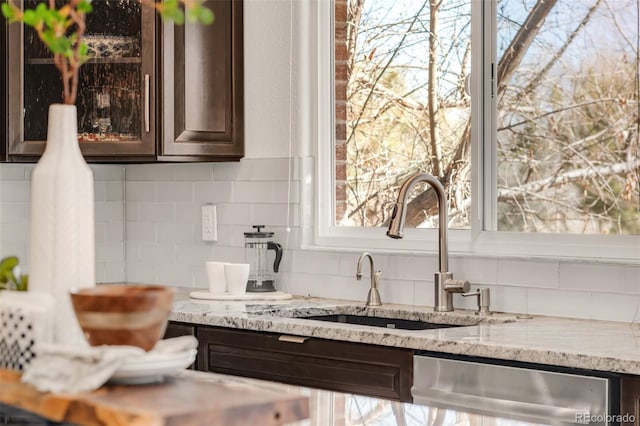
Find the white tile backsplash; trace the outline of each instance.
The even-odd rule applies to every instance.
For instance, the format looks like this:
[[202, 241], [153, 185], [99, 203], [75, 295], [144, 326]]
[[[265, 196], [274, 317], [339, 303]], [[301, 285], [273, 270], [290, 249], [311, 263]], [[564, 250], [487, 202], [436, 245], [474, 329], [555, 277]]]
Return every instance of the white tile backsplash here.
[[[96, 277], [99, 282], [116, 282], [125, 280], [124, 206], [124, 165], [91, 165], [94, 177], [94, 187], [96, 226]], [[28, 272], [29, 258], [28, 248], [30, 211], [30, 178], [34, 164], [22, 164], [0, 163], [0, 256], [17, 255]]]
[[[314, 166], [306, 160], [271, 159], [244, 159], [238, 163], [162, 164], [136, 165], [92, 165], [96, 184], [96, 272], [98, 281], [111, 282], [125, 281], [174, 285], [203, 288], [208, 286], [204, 262], [211, 260], [240, 262], [244, 260], [244, 232], [252, 231], [251, 225], [263, 224], [275, 233], [274, 239], [287, 249], [276, 278], [280, 289], [297, 294], [349, 299], [362, 303], [366, 298], [370, 283], [368, 260], [363, 271], [364, 277], [359, 283], [355, 278], [357, 259], [364, 250], [338, 251], [301, 249], [301, 234], [312, 229], [300, 227], [301, 199], [305, 200], [306, 223], [313, 218], [311, 184], [301, 182], [300, 165]], [[520, 258], [474, 257], [456, 254], [449, 258], [450, 270], [456, 278], [469, 280], [473, 287], [490, 287], [492, 309], [499, 311], [624, 321], [640, 316], [640, 266], [615, 263]], [[379, 289], [383, 302], [425, 305], [434, 305], [433, 275], [438, 269], [437, 253], [376, 254], [374, 249], [375, 268], [383, 271]], [[32, 165], [0, 164], [0, 255], [16, 254], [28, 262], [29, 181]], [[218, 206], [218, 242], [201, 242], [201, 206], [210, 201]], [[476, 299], [454, 295], [454, 306], [475, 309]], [[293, 182], [288, 183], [290, 163]]]
[[555, 261], [546, 261], [534, 259], [529, 260], [525, 260], [502, 258], [498, 260], [498, 277], [497, 282], [502, 284], [516, 286], [522, 286], [538, 288], [557, 288], [559, 284], [558, 282], [559, 270], [559, 262]]

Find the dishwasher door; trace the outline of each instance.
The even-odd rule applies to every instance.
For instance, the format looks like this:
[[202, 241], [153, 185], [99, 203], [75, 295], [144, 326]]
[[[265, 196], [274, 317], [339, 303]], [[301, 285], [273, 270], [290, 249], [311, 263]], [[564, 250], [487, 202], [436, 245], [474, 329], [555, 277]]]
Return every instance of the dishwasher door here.
[[610, 378], [573, 374], [449, 359], [428, 356], [416, 355], [414, 359], [414, 380], [412, 391], [414, 403], [466, 410], [472, 412], [529, 421], [558, 425], [576, 424], [607, 425], [612, 414], [610, 396], [613, 387]]

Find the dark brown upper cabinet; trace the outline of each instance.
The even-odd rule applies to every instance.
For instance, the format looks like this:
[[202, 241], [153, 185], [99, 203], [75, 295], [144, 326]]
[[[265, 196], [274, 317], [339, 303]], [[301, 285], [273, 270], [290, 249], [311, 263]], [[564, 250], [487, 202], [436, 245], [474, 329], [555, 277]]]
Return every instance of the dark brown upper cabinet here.
[[[81, 69], [77, 106], [79, 139], [82, 152], [90, 162], [220, 161], [239, 160], [243, 155], [243, 91], [242, 0], [212, 0], [205, 2], [215, 13], [215, 22], [209, 26], [188, 23], [185, 27], [162, 22], [152, 8], [142, 6], [139, 0], [110, 1], [93, 0], [93, 13], [87, 15], [87, 40], [92, 57]], [[34, 31], [16, 23], [7, 26], [3, 45], [6, 70], [7, 97], [0, 104], [0, 108], [6, 108], [6, 123], [2, 132], [3, 158], [12, 161], [36, 161], [43, 151], [46, 142], [48, 105], [62, 101], [62, 85], [51, 55], [37, 37]], [[18, 0], [16, 4], [32, 7], [40, 0]]]
[[[156, 73], [155, 42], [156, 12], [136, 1], [112, 2], [104, 0], [93, 1], [93, 12], [87, 15], [87, 32], [85, 36], [91, 58], [81, 67], [77, 100], [78, 134], [81, 149], [85, 157], [112, 160], [153, 158], [155, 154], [155, 117], [151, 110], [155, 100], [154, 81]], [[8, 27], [8, 90], [9, 94], [8, 109], [8, 153], [11, 159], [21, 161], [37, 158], [44, 150], [47, 133], [49, 104], [62, 102], [62, 83], [50, 53], [31, 28], [15, 23]], [[32, 9], [38, 2], [34, 0], [26, 0], [20, 4]]]
[[176, 26], [171, 23], [164, 23], [162, 34], [162, 83], [161, 87], [162, 119], [161, 143], [159, 147], [159, 159], [170, 161], [175, 158], [213, 158], [223, 161], [240, 159], [244, 153], [243, 91], [243, 1], [210, 0], [203, 3], [214, 11], [215, 19], [212, 25], [187, 24], [183, 26]]

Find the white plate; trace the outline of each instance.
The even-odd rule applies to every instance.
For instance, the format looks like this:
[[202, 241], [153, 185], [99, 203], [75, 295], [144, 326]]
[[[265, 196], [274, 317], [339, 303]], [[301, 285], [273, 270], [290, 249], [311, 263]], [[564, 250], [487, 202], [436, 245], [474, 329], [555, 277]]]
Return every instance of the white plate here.
[[214, 294], [204, 290], [202, 291], [192, 291], [190, 294], [190, 298], [212, 300], [287, 300], [292, 298], [292, 295], [280, 291], [268, 292], [249, 292], [240, 295], [220, 294]]
[[131, 359], [126, 362], [115, 372], [110, 381], [114, 383], [129, 384], [142, 384], [153, 383], [162, 381], [165, 375], [178, 372], [186, 368], [192, 364], [195, 359], [197, 353], [197, 349], [189, 349], [189, 350], [177, 353], [148, 353]]

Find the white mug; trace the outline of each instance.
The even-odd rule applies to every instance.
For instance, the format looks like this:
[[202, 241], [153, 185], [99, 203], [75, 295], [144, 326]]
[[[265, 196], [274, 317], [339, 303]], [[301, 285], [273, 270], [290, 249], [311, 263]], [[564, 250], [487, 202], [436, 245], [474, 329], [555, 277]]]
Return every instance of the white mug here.
[[227, 262], [212, 261], [208, 261], [206, 264], [207, 271], [209, 284], [209, 289], [210, 293], [218, 295], [224, 294], [227, 290], [227, 286], [225, 272], [225, 266]]
[[229, 263], [224, 265], [224, 269], [227, 286], [227, 290], [230, 295], [242, 295], [246, 293], [247, 282], [248, 280], [250, 268], [250, 264], [246, 263]]

